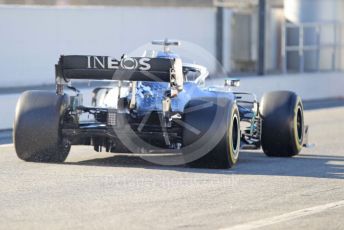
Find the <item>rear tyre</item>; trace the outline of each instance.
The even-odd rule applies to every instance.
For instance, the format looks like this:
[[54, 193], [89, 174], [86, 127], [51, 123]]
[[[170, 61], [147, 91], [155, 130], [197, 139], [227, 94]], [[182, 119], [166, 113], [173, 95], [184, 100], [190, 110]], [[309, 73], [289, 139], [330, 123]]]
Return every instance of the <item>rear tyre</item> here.
[[275, 91], [267, 93], [263, 96], [260, 105], [260, 113], [262, 120], [262, 131], [261, 142], [263, 151], [267, 156], [274, 157], [290, 157], [298, 154], [302, 148], [304, 133], [304, 128], [303, 105], [300, 97], [294, 93], [289, 91]]
[[70, 150], [70, 143], [63, 139], [61, 132], [61, 128], [63, 121], [64, 114], [69, 104], [69, 99], [67, 95], [56, 95], [55, 93], [46, 91], [25, 91], [20, 97], [17, 103], [14, 125], [14, 144], [17, 155], [19, 158], [25, 161], [38, 162], [63, 162], [67, 157]]
[[[184, 128], [183, 137], [184, 146], [191, 145], [198, 140], [204, 135], [208, 135], [212, 136], [215, 134], [208, 130], [214, 121], [212, 117], [217, 112], [221, 113], [222, 120], [220, 124], [215, 124], [216, 128], [215, 132], [222, 133], [216, 145], [205, 155], [193, 161], [187, 163], [188, 166], [196, 168], [228, 169], [234, 166], [237, 162], [239, 157], [240, 143], [240, 120], [239, 111], [237, 105], [232, 102], [228, 102], [226, 108], [220, 108], [215, 104], [211, 107], [205, 108], [192, 112], [185, 113], [184, 122], [192, 127], [197, 129], [201, 132], [197, 135], [189, 129]], [[191, 107], [198, 106], [203, 103], [199, 101], [191, 101], [186, 107], [186, 109]], [[209, 143], [203, 143], [203, 145], [207, 145]], [[189, 153], [185, 152], [184, 155]]]

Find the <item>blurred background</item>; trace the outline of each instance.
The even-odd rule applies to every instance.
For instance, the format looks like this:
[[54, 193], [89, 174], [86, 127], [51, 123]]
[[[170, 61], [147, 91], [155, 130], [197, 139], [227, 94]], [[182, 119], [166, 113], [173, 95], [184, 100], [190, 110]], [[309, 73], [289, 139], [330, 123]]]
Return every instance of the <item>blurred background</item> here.
[[344, 62], [342, 45], [344, 34], [344, 0], [165, 0], [0, 0], [0, 108], [2, 108], [0, 129], [11, 129], [16, 101], [21, 92], [28, 89], [54, 88], [54, 67], [60, 54], [88, 54], [109, 55], [117, 57], [134, 50], [152, 40], [168, 38], [183, 40], [200, 46], [215, 58], [206, 64], [215, 80], [215, 84], [222, 84], [224, 76], [239, 77], [243, 81], [241, 90], [256, 92], [259, 98], [264, 91], [282, 89], [294, 90], [305, 100], [311, 100], [344, 97], [344, 77], [342, 73]]

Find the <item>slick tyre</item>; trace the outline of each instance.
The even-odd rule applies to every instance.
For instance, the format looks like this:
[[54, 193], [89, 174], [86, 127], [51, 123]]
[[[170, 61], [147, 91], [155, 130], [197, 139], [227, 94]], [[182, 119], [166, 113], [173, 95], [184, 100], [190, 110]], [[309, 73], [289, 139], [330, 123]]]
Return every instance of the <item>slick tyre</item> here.
[[25, 91], [20, 97], [17, 103], [14, 125], [14, 144], [17, 155], [19, 158], [25, 161], [36, 162], [63, 162], [66, 158], [70, 150], [70, 144], [62, 138], [61, 129], [64, 114], [68, 106], [69, 100], [68, 95], [57, 95], [53, 92], [43, 91]]
[[[233, 101], [228, 101], [225, 106], [220, 108], [215, 104], [212, 106], [204, 108], [200, 110], [187, 112], [185, 115], [184, 121], [189, 127], [193, 127], [200, 132], [196, 135], [194, 131], [185, 127], [183, 133], [183, 139], [184, 145], [191, 145], [198, 141], [203, 136], [210, 136], [205, 140], [210, 140], [212, 135], [213, 137], [217, 133], [221, 133], [220, 137], [212, 140], [216, 142], [215, 143], [214, 147], [210, 149], [208, 153], [195, 160], [186, 163], [188, 166], [196, 168], [227, 169], [233, 167], [237, 162], [239, 157], [240, 143], [240, 118], [237, 105]], [[194, 108], [199, 106], [203, 103], [199, 101], [190, 101], [186, 107], [186, 111], [190, 108]], [[221, 121], [214, 120], [214, 116], [216, 112], [220, 113]], [[215, 129], [211, 130], [211, 125], [215, 125]], [[204, 145], [208, 145], [210, 143], [205, 142]], [[211, 124], [214, 122], [219, 122], [216, 124]], [[206, 147], [199, 146], [201, 149]], [[184, 155], [188, 154], [186, 151]]]
[[260, 105], [260, 114], [262, 121], [262, 127], [261, 142], [263, 151], [267, 156], [274, 157], [291, 157], [298, 154], [301, 150], [304, 136], [304, 126], [303, 105], [300, 97], [294, 93], [289, 91], [275, 91], [267, 93], [262, 97]]

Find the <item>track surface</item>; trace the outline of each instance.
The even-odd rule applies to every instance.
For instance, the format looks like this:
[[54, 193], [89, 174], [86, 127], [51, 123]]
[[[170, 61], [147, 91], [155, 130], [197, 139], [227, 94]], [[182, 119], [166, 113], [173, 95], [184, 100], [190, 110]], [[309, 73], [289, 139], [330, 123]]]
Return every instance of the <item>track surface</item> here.
[[104, 153], [95, 153], [90, 147], [73, 147], [70, 155], [65, 164], [50, 164], [28, 163], [21, 161], [17, 158], [12, 145], [0, 147], [0, 229], [93, 229], [97, 228], [110, 229], [212, 229], [216, 228], [251, 229], [261, 228], [266, 229], [296, 228], [321, 229], [344, 229], [344, 107], [305, 111], [306, 121], [310, 126], [310, 142], [316, 144], [315, 148], [304, 149], [300, 156], [290, 159], [264, 157], [262, 151], [242, 152], [237, 166], [231, 170], [199, 170], [182, 167], [169, 167], [155, 166], [142, 160], [141, 158], [128, 155], [112, 155]]

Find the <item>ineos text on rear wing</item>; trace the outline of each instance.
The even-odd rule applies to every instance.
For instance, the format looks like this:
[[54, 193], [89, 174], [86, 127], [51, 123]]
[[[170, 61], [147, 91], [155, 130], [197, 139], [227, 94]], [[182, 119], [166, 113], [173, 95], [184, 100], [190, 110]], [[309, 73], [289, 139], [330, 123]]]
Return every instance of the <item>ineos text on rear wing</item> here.
[[169, 82], [174, 81], [179, 78], [183, 79], [182, 72], [182, 65], [180, 59], [151, 58], [143, 57], [126, 57], [119, 60], [108, 56], [92, 56], [70, 55], [68, 56], [61, 56], [57, 65], [56, 66], [56, 77], [61, 77], [67, 82], [71, 79], [107, 80], [117, 80], [140, 81], [150, 81]]

